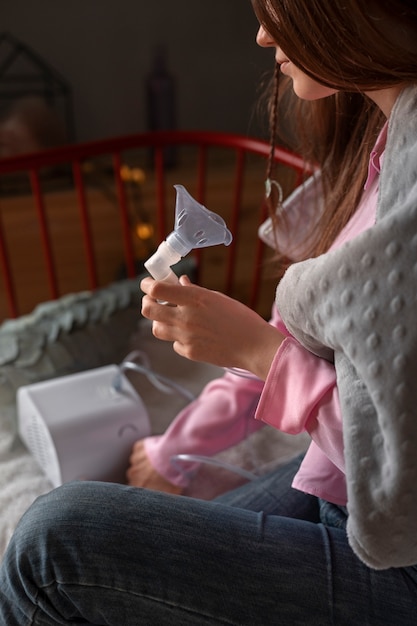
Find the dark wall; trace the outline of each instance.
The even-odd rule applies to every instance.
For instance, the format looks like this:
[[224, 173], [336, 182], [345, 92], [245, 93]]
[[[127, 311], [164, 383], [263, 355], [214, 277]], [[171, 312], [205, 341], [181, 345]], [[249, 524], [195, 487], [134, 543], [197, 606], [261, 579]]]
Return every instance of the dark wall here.
[[0, 32], [8, 31], [33, 48], [62, 74], [71, 84], [73, 92], [77, 139], [88, 140], [146, 130], [145, 80], [150, 68], [155, 47], [162, 42], [167, 47], [170, 69], [176, 80], [177, 96], [177, 127], [238, 132], [260, 135], [263, 131], [254, 111], [260, 79], [273, 65], [273, 52], [258, 49], [255, 40], [258, 25], [249, 0], [3, 0], [0, 4]]

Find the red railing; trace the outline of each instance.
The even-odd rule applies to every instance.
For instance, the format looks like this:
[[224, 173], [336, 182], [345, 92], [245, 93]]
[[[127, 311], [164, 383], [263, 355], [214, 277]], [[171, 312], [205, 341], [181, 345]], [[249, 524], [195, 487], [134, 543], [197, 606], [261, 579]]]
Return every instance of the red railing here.
[[[79, 214], [79, 220], [82, 236], [88, 289], [95, 289], [100, 286], [95, 245], [87, 197], [84, 164], [98, 158], [106, 157], [111, 168], [107, 175], [111, 181], [116, 197], [125, 268], [128, 277], [135, 277], [137, 270], [126, 184], [121, 175], [126, 153], [139, 150], [147, 151], [148, 164], [154, 178], [156, 240], [161, 241], [172, 229], [172, 223], [167, 223], [167, 206], [166, 179], [169, 172], [165, 166], [164, 152], [168, 146], [192, 146], [196, 149], [195, 166], [195, 194], [198, 201], [205, 204], [208, 189], [209, 153], [211, 149], [225, 149], [233, 156], [234, 164], [231, 170], [229, 187], [233, 190], [230, 211], [227, 216], [228, 226], [235, 235], [234, 240], [229, 249], [224, 274], [226, 278], [224, 290], [227, 294], [232, 292], [236, 263], [236, 254], [239, 241], [239, 225], [242, 215], [242, 198], [248, 168], [247, 163], [248, 155], [255, 155], [265, 164], [270, 151], [269, 145], [263, 141], [238, 135], [221, 133], [185, 131], [168, 131], [139, 134], [93, 142], [66, 146], [37, 153], [4, 159], [0, 161], [0, 267], [7, 305], [7, 316], [16, 318], [21, 312], [17, 295], [18, 278], [13, 271], [8, 244], [9, 234], [3, 225], [2, 206], [6, 192], [1, 189], [2, 182], [8, 177], [20, 174], [28, 177], [30, 193], [33, 199], [48, 288], [48, 299], [55, 299], [63, 294], [57, 275], [57, 268], [48, 214], [45, 208], [45, 183], [44, 172], [62, 166], [68, 167], [71, 174], [71, 186], [74, 191]], [[277, 147], [274, 156], [277, 163], [294, 173], [290, 186], [298, 183], [305, 172], [305, 164], [300, 157], [285, 149]], [[255, 305], [259, 290], [263, 249], [262, 244], [258, 242], [253, 260], [254, 274], [247, 280], [251, 282], [250, 306]], [[263, 219], [261, 199], [255, 209], [260, 211], [259, 219]], [[152, 151], [152, 164], [149, 165], [149, 152]], [[259, 190], [264, 182], [259, 176]]]

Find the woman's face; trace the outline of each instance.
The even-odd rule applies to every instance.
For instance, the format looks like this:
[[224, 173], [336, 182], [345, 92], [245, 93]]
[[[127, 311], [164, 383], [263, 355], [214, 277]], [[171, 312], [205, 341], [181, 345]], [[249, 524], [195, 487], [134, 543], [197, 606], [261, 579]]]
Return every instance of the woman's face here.
[[302, 70], [295, 66], [269, 34], [261, 25], [256, 40], [259, 46], [264, 47], [271, 47], [275, 48], [275, 57], [276, 61], [280, 66], [281, 72], [292, 79], [294, 91], [299, 98], [306, 100], [315, 100], [327, 97], [337, 92], [337, 90], [324, 86], [305, 74]]

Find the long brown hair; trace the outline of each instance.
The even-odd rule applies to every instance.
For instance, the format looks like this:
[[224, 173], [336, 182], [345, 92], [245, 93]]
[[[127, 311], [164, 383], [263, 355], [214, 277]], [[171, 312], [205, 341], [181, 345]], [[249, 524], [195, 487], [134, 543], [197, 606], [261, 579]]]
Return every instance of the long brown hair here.
[[260, 23], [296, 66], [315, 80], [339, 91], [335, 95], [316, 101], [302, 101], [291, 94], [292, 103], [285, 94], [286, 119], [279, 125], [291, 128], [290, 135], [293, 139], [293, 148], [302, 154], [307, 161], [318, 164], [322, 172], [325, 211], [309, 242], [306, 255], [317, 255], [327, 250], [336, 236], [348, 221], [356, 209], [366, 177], [370, 151], [385, 120], [381, 111], [363, 92], [400, 84], [417, 82], [417, 6], [413, 0], [344, 0], [251, 0]]

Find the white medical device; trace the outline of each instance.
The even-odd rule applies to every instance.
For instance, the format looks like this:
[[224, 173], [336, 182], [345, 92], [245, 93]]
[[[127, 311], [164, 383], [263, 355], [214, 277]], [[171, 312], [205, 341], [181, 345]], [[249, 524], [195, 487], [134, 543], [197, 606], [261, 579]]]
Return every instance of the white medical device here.
[[54, 487], [73, 480], [95, 480], [117, 482], [124, 482], [130, 452], [135, 441], [149, 435], [151, 430], [148, 413], [139, 395], [118, 366], [111, 365], [21, 387], [17, 394], [18, 429], [19, 435]]

